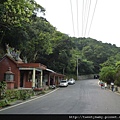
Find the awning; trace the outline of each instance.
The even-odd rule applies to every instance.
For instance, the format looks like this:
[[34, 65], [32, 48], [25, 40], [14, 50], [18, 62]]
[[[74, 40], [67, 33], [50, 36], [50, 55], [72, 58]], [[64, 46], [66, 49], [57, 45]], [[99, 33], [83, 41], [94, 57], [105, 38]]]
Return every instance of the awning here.
[[50, 69], [46, 69], [46, 71], [50, 72], [50, 75], [60, 76], [64, 77], [65, 75], [58, 73]]

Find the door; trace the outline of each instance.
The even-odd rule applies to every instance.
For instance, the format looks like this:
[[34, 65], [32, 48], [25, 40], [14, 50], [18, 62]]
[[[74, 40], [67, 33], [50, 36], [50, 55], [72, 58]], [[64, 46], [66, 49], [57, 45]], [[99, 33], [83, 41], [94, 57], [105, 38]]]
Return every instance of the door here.
[[20, 71], [20, 87], [23, 87], [24, 73], [24, 71]]

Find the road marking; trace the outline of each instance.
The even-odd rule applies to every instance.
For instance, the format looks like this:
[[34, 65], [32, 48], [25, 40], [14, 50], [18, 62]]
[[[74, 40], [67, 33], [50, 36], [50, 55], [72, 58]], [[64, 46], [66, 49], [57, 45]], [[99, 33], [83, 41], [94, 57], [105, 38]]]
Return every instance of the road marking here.
[[2, 111], [15, 107], [29, 102], [37, 99], [40, 98], [44, 97], [58, 90], [59, 88], [56, 89], [50, 92], [45, 94], [46, 95], [39, 96], [30, 100], [24, 101], [26, 102], [19, 103], [15, 105], [8, 107], [4, 108], [3, 107], [0, 111]]

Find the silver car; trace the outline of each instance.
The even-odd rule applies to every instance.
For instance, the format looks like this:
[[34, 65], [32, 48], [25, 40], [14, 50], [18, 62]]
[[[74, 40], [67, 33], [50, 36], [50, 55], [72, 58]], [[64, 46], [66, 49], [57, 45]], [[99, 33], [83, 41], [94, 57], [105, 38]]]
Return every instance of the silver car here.
[[62, 87], [67, 87], [68, 85], [68, 81], [66, 80], [61, 80], [59, 86]]

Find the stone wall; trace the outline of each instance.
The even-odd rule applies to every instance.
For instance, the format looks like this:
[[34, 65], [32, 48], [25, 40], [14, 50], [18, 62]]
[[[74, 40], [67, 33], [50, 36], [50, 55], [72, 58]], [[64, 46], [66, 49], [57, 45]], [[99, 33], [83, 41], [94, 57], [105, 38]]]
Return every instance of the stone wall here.
[[94, 79], [94, 75], [96, 74], [90, 74], [88, 75], [82, 75], [78, 76], [78, 80], [85, 80], [90, 79]]

